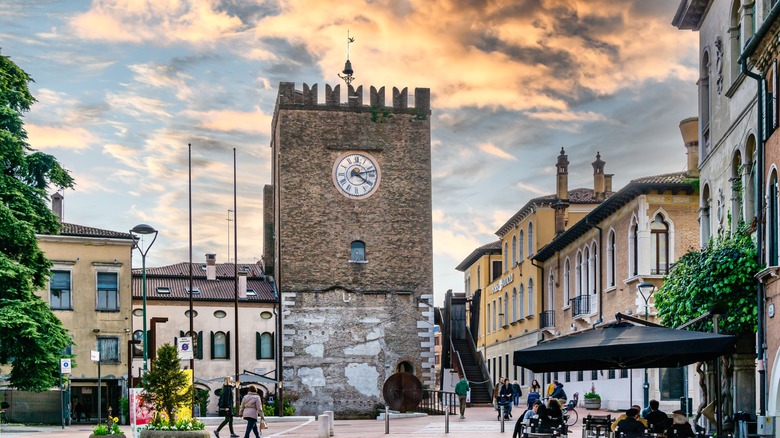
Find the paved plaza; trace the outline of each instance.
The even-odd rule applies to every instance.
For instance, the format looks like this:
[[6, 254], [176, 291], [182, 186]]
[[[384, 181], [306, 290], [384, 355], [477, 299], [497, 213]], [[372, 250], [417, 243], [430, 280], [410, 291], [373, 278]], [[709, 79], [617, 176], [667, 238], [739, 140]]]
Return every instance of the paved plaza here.
[[[486, 436], [504, 436], [511, 437], [515, 421], [524, 409], [520, 407], [514, 409], [515, 419], [505, 422], [504, 427], [505, 431], [502, 435], [500, 422], [496, 418], [496, 411], [489, 407], [475, 407], [467, 409], [465, 419], [461, 419], [456, 415], [450, 416], [449, 433], [445, 433], [445, 416], [425, 416], [409, 418], [390, 418], [389, 435], [423, 437], [480, 438]], [[95, 425], [77, 424], [70, 426], [66, 426], [64, 430], [59, 426], [40, 426], [6, 425], [0, 426], [0, 436], [10, 438], [32, 436], [61, 437], [88, 437]], [[264, 437], [301, 437], [316, 438], [318, 434], [318, 424], [313, 417], [288, 417], [283, 419], [269, 418], [269, 428], [263, 433]], [[333, 437], [376, 438], [385, 436], [385, 420], [340, 420], [336, 418]], [[599, 415], [611, 414], [615, 418], [619, 413], [602, 411], [588, 410], [577, 408], [580, 420], [576, 426], [570, 428], [569, 437], [576, 438], [581, 436], [581, 419], [588, 414]], [[208, 416], [205, 420], [209, 432], [214, 431], [222, 418]], [[234, 419], [235, 432], [243, 437], [246, 423], [240, 419]], [[229, 430], [226, 428], [221, 431], [221, 437], [229, 438]], [[121, 427], [130, 438], [129, 426]]]

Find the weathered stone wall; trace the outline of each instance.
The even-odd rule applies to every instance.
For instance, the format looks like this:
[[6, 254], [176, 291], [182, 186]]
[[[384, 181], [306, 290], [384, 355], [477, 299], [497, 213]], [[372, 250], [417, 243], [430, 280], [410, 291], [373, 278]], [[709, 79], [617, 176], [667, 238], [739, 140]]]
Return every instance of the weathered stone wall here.
[[[274, 193], [277, 266], [274, 271], [283, 297], [283, 366], [286, 397], [301, 397], [295, 403], [299, 413], [309, 415], [330, 409], [342, 416], [375, 415], [375, 405], [382, 402], [381, 387], [401, 362], [409, 362], [423, 383], [433, 387], [433, 360], [432, 301], [432, 244], [430, 120], [428, 89], [415, 90], [415, 107], [406, 106], [406, 91], [394, 90], [393, 107], [355, 105], [355, 99], [339, 106], [335, 90], [327, 89], [327, 104], [316, 103], [316, 92], [297, 92], [289, 82], [281, 84], [274, 119]], [[360, 151], [373, 156], [382, 172], [380, 182], [372, 195], [364, 199], [350, 199], [340, 193], [331, 178], [334, 162], [347, 151]], [[358, 240], [365, 243], [366, 262], [351, 262], [351, 242]], [[374, 89], [370, 101], [383, 104]]]

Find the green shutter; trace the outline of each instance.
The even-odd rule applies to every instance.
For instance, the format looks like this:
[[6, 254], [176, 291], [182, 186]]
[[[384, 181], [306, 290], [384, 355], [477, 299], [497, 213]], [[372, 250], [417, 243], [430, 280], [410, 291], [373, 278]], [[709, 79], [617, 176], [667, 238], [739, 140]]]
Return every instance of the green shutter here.
[[214, 353], [214, 333], [215, 332], [211, 331], [210, 340], [210, 355], [211, 359], [214, 359], [215, 358]]
[[226, 346], [225, 344], [226, 359], [230, 359], [230, 332], [226, 332], [226, 339], [225, 337]]
[[261, 358], [261, 334], [258, 332], [256, 332], [256, 360], [260, 360]]
[[203, 359], [203, 332], [199, 330], [198, 335], [198, 344], [196, 353], [197, 357], [197, 359]]

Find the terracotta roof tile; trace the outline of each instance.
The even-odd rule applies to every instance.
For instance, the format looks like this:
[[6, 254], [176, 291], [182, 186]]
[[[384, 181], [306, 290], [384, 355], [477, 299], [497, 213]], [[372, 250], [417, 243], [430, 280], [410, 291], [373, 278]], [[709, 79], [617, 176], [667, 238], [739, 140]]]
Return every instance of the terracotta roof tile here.
[[486, 254], [501, 254], [501, 241], [496, 241], [481, 246], [476, 249], [465, 258], [456, 268], [458, 271], [464, 272], [470, 266], [474, 263], [481, 257]]
[[132, 237], [129, 232], [120, 232], [101, 229], [63, 222], [61, 224], [60, 235], [85, 237], [108, 238], [115, 238], [132, 240]]
[[680, 172], [670, 173], [652, 176], [648, 176], [635, 179], [631, 181], [631, 183], [650, 184], [682, 184], [688, 182], [693, 178], [683, 171], [684, 172]]

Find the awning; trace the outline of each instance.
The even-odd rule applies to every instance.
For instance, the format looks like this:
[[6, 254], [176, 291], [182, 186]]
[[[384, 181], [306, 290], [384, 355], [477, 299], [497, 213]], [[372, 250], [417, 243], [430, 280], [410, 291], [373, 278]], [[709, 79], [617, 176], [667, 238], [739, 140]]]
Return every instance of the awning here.
[[239, 375], [239, 380], [241, 384], [260, 383], [274, 385], [278, 384], [276, 380], [262, 376], [244, 373]]
[[613, 369], [656, 368], [677, 367], [697, 362], [710, 360], [735, 351], [735, 336], [715, 334], [658, 327], [637, 326], [626, 322], [619, 322], [551, 341], [514, 352], [514, 365], [524, 367], [538, 373], [545, 372]]

